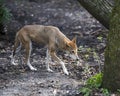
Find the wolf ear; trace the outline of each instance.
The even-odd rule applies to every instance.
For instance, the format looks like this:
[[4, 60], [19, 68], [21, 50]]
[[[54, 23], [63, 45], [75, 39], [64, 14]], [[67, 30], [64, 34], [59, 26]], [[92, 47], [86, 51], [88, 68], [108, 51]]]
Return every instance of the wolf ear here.
[[75, 36], [72, 40], [73, 43], [77, 43], [76, 42], [77, 37]]

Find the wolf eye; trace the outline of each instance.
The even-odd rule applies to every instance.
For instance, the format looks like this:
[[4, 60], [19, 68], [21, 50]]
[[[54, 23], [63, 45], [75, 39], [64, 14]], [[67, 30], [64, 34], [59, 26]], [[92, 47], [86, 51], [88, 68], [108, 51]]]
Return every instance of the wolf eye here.
[[72, 53], [74, 53], [73, 49], [71, 52]]

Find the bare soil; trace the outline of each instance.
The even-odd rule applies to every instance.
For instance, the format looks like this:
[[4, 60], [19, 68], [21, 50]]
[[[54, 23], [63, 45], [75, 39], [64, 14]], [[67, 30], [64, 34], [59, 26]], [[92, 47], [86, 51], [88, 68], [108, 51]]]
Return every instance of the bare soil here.
[[[10, 57], [11, 49], [9, 48], [5, 50], [2, 50], [1, 55], [2, 56], [0, 59], [1, 64], [0, 67], [0, 96], [63, 96], [66, 94], [67, 94], [74, 89], [81, 83], [79, 80], [81, 77], [79, 72], [83, 70], [82, 69], [80, 66], [78, 66], [68, 63], [66, 65], [70, 73], [69, 77], [63, 74], [61, 66], [58, 64], [54, 64], [56, 63], [51, 64], [51, 68], [55, 71], [53, 72], [47, 72], [45, 64], [45, 56], [38, 55], [40, 51], [40, 53], [41, 53], [45, 51], [44, 49], [42, 50], [38, 49], [31, 55], [31, 59], [32, 65], [38, 69], [36, 72], [30, 71], [28, 67], [23, 63], [22, 65], [21, 58], [24, 59], [22, 54], [17, 54], [16, 59], [19, 64], [18, 66], [11, 65], [10, 62]], [[80, 76], [75, 76], [78, 75]]]

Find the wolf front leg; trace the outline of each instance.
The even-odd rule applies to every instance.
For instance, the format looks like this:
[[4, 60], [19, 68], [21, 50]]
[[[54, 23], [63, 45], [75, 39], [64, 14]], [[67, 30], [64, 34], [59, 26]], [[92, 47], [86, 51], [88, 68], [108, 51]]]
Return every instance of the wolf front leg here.
[[49, 50], [47, 48], [46, 55], [46, 63], [47, 71], [49, 72], [53, 72], [52, 68], [51, 70], [49, 64], [51, 60], [51, 58]]
[[64, 62], [60, 59], [58, 58], [55, 52], [56, 51], [50, 51], [50, 54], [53, 59], [54, 60], [61, 64], [63, 71], [66, 75], [70, 75], [69, 74], [66, 67], [65, 66]]

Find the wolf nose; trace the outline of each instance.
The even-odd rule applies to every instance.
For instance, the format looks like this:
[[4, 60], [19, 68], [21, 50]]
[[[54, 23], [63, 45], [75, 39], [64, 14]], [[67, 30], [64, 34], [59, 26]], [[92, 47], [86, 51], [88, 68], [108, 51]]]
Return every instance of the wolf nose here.
[[79, 58], [77, 58], [76, 61], [79, 61]]

